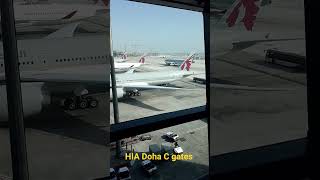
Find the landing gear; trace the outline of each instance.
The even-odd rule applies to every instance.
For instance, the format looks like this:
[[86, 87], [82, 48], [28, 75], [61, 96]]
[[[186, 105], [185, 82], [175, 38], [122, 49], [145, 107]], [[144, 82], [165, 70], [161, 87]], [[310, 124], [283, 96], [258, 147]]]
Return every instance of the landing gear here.
[[128, 92], [128, 95], [129, 97], [134, 96], [141, 96], [141, 93], [138, 91], [134, 92]]
[[86, 99], [88, 103], [88, 107], [92, 108], [96, 108], [98, 105], [98, 100], [90, 96], [86, 97]]
[[81, 99], [78, 105], [81, 109], [86, 109], [88, 107], [88, 103], [86, 99], [82, 99], [82, 101]]
[[64, 100], [62, 105], [63, 105], [66, 110], [72, 110], [70, 111], [77, 109], [96, 108], [98, 105], [98, 100], [90, 96], [74, 96], [76, 97], [67, 98]]
[[65, 98], [64, 105], [65, 109], [70, 110], [75, 110], [76, 108], [76, 102], [74, 98], [67, 98], [66, 100]]

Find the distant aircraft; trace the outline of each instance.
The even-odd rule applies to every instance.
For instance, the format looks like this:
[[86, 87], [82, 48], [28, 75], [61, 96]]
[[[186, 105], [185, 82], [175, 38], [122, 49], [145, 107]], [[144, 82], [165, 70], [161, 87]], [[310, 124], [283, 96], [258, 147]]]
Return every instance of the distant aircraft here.
[[[181, 65], [180, 64], [179, 70], [173, 71], [148, 72], [132, 73], [125, 73], [116, 75], [117, 89], [117, 98], [121, 98], [125, 96], [141, 96], [140, 90], [155, 89], [176, 90], [182, 88], [167, 87], [161, 86], [169, 83], [175, 81], [179, 80], [183, 78], [195, 74], [192, 72], [190, 72], [191, 64], [191, 59], [194, 54], [187, 57]], [[110, 99], [112, 99], [112, 91], [110, 88]], [[111, 84], [110, 87], [111, 89]]]
[[[168, 59], [166, 59], [165, 62], [166, 65], [171, 66], [180, 66], [184, 61], [184, 59], [172, 58]], [[193, 53], [191, 58], [191, 62], [194, 63], [193, 57], [194, 59], [195, 54]]]
[[123, 62], [121, 63], [115, 62], [114, 66], [115, 68], [115, 72], [117, 73], [121, 73], [129, 71], [130, 69], [134, 69], [140, 67], [140, 66], [145, 64], [145, 57], [148, 55], [146, 54], [145, 54], [139, 58], [139, 62], [137, 63], [133, 63]]
[[[164, 71], [166, 72], [161, 71], [155, 72], [125, 73], [116, 75], [117, 91], [117, 98], [122, 98], [128, 96], [141, 96], [140, 90], [150, 90], [154, 89], [167, 90], [185, 90], [187, 89], [167, 86], [169, 83], [180, 80], [189, 76], [194, 75], [201, 74], [205, 73], [195, 73], [190, 71], [192, 63], [191, 60], [194, 54], [190, 54], [184, 61], [177, 70], [173, 71]], [[288, 89], [270, 88], [265, 88], [242, 86], [237, 86], [233, 85], [212, 83], [212, 86], [217, 88], [239, 90], [265, 91], [282, 91]], [[111, 86], [112, 86], [110, 81], [110, 101], [113, 97]]]
[[128, 60], [127, 57], [128, 57], [127, 52], [125, 52], [121, 54], [119, 59], [119, 57], [114, 58], [114, 62], [117, 63], [122, 63], [127, 61]]

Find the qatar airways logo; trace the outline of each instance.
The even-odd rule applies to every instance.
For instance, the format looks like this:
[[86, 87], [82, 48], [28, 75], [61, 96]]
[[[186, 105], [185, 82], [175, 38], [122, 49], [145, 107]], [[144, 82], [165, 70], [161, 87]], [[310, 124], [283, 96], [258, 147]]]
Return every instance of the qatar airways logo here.
[[238, 19], [239, 18], [240, 8], [242, 7], [245, 11], [244, 17], [242, 18], [241, 23], [242, 21], [245, 27], [248, 31], [252, 31], [253, 26], [256, 19], [256, 16], [259, 10], [259, 7], [254, 3], [258, 0], [240, 0], [233, 9], [227, 19], [226, 22], [228, 25], [228, 27], [233, 27]]
[[141, 57], [139, 61], [139, 63], [145, 63], [145, 57]]
[[188, 72], [190, 69], [192, 61], [191, 60], [193, 56], [192, 56], [190, 57], [184, 61], [184, 62], [181, 66], [181, 70], [184, 70], [186, 68]]

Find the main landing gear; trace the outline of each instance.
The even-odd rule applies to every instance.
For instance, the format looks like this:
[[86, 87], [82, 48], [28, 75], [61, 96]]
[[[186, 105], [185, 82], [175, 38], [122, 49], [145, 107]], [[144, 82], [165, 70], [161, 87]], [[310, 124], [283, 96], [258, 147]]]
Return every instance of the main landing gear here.
[[138, 91], [131, 91], [133, 92], [128, 92], [128, 96], [130, 97], [135, 96], [141, 96], [141, 93]]
[[84, 109], [89, 108], [96, 108], [98, 105], [98, 100], [90, 96], [76, 96], [67, 98], [63, 101], [63, 105], [66, 110]]

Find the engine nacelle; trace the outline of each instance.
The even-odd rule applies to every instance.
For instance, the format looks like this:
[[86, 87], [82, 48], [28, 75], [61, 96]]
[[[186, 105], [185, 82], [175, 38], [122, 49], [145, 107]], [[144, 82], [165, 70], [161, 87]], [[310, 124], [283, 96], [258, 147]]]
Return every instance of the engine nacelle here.
[[[117, 88], [117, 97], [118, 99], [124, 97], [124, 95], [127, 93], [122, 89], [124, 88]], [[110, 88], [110, 101], [112, 101], [113, 97], [112, 88]]]
[[[24, 117], [26, 117], [40, 113], [43, 107], [50, 104], [51, 99], [50, 96], [45, 93], [42, 89], [43, 83], [21, 83], [22, 98], [23, 108]], [[6, 86], [1, 84], [0, 89], [0, 121], [7, 121], [8, 119], [7, 98]]]

